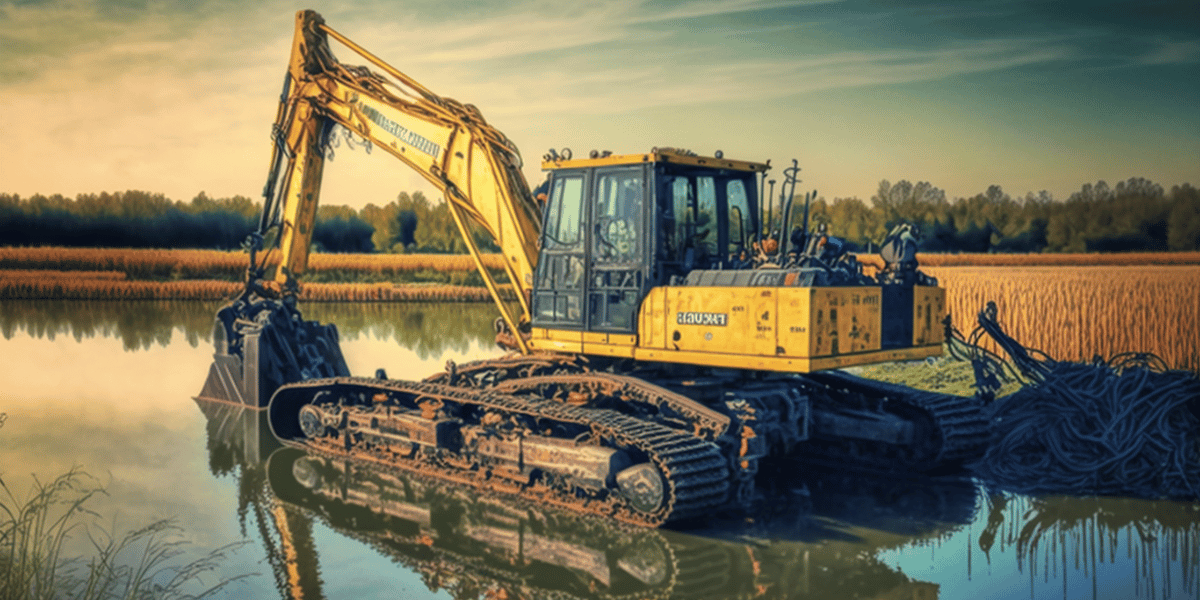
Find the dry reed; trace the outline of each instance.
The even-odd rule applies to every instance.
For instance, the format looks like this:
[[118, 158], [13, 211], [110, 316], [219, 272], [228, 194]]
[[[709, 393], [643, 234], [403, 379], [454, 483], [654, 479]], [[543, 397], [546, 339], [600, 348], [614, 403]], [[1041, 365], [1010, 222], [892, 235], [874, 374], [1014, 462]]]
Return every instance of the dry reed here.
[[997, 303], [1001, 324], [1010, 335], [1028, 347], [1038, 348], [1058, 360], [1089, 361], [1097, 355], [1107, 358], [1123, 352], [1151, 352], [1163, 358], [1170, 367], [1200, 372], [1200, 266], [1079, 266], [1071, 268], [1040, 266], [1032, 267], [923, 267], [947, 289], [947, 309], [955, 326], [966, 335], [975, 327], [977, 315], [990, 300]]
[[74, 271], [52, 270], [14, 269], [0, 269], [0, 279], [11, 278], [38, 278], [55, 279], [59, 278], [105, 280], [126, 280], [126, 273], [118, 271]]
[[[146, 281], [129, 281], [110, 278], [99, 278], [55, 276], [43, 277], [44, 271], [17, 272], [13, 271], [0, 271], [0, 300], [57, 299], [80, 300], [223, 300], [235, 296], [242, 288], [241, 283], [211, 280], [197, 280], [156, 282]], [[343, 284], [309, 283], [302, 285], [300, 297], [302, 301], [324, 302], [337, 301], [368, 302], [486, 302], [491, 300], [487, 288], [436, 284], [395, 285], [391, 284]], [[511, 287], [501, 287], [501, 293], [509, 300], [516, 299]]]
[[[22, 248], [0, 247], [0, 269], [82, 271], [115, 271], [124, 273], [131, 279], [242, 279], [249, 258], [245, 253], [203, 250], [106, 249], [47, 247]], [[449, 272], [474, 272], [474, 261], [466, 255], [410, 254], [317, 254], [310, 255], [309, 272], [337, 271], [355, 275], [370, 275], [385, 277], [422, 271]], [[494, 269], [503, 269], [503, 260], [499, 254], [483, 255], [484, 265]], [[275, 258], [274, 264], [279, 263], [275, 253], [267, 259]]]
[[[1200, 252], [1136, 252], [1132, 253], [1072, 253], [1050, 254], [1013, 254], [971, 253], [959, 254], [917, 253], [917, 261], [924, 267], [942, 267], [961, 266], [965, 267], [1002, 266], [1096, 266], [1193, 265], [1200, 265]], [[876, 254], [860, 254], [855, 257], [867, 267], [883, 268], [883, 260]]]

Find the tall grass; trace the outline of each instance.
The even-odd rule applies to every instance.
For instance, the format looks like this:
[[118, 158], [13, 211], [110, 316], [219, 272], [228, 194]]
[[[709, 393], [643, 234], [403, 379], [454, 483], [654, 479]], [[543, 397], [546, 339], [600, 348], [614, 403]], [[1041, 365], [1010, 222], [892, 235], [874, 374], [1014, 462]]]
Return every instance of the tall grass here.
[[[0, 247], [0, 269], [79, 271], [114, 271], [124, 273], [128, 279], [157, 281], [186, 279], [243, 280], [249, 256], [245, 253], [204, 250], [101, 249], [89, 248], [35, 247], [29, 248]], [[306, 281], [343, 281], [409, 281], [423, 273], [424, 280], [440, 280], [450, 273], [462, 276], [476, 272], [474, 262], [466, 255], [412, 254], [316, 254], [310, 256]], [[483, 256], [485, 265], [493, 269], [503, 269], [502, 257], [493, 254]]]
[[[35, 478], [29, 495], [20, 499], [0, 477], [0, 597], [6, 600], [143, 600], [204, 598], [212, 596], [232, 582], [247, 575], [226, 579], [215, 578], [215, 573], [239, 543], [223, 546], [191, 562], [179, 563], [186, 544], [180, 538], [181, 529], [170, 520], [160, 520], [120, 536], [92, 523], [99, 516], [88, 507], [91, 499], [106, 492], [93, 478], [78, 469], [73, 469], [44, 485]], [[67, 545], [86, 537], [91, 551], [87, 556], [67, 556]]]
[[[231, 298], [244, 287], [241, 283], [206, 280], [152, 282], [148, 281], [128, 281], [119, 279], [58, 276], [44, 277], [39, 271], [25, 272], [0, 272], [0, 300], [66, 299], [71, 300], [203, 300], [216, 301]], [[336, 283], [306, 283], [301, 286], [300, 300], [316, 302], [351, 301], [387, 302], [490, 302], [490, 295], [484, 287], [441, 284]], [[510, 286], [501, 286], [501, 292], [506, 299], [513, 300], [515, 295]]]
[[132, 281], [117, 279], [79, 277], [75, 278], [56, 276], [46, 277], [39, 271], [15, 272], [0, 273], [0, 300], [35, 299], [104, 300], [220, 300], [234, 296], [243, 286], [235, 282], [204, 280], [155, 282], [151, 281]]
[[1096, 355], [1106, 358], [1125, 352], [1151, 352], [1163, 358], [1170, 367], [1200, 372], [1200, 266], [1082, 266], [1072, 267], [931, 267], [922, 269], [939, 279], [939, 284], [947, 289], [947, 308], [957, 329], [967, 334], [975, 327], [977, 316], [989, 300], [997, 303], [1000, 321], [1008, 333], [1027, 347], [1038, 348], [1058, 360], [1089, 361]]
[[[974, 266], [978, 267], [987, 266], [1100, 266], [1183, 265], [1200, 265], [1200, 252], [1133, 252], [1129, 253], [1055, 253], [1033, 254], [978, 254], [964, 253], [960, 254], [918, 253], [917, 260], [923, 267]], [[882, 268], [884, 263], [878, 254], [860, 254], [855, 257], [867, 267]]]
[[75, 271], [20, 269], [0, 269], [0, 279], [16, 278], [73, 279], [116, 280], [125, 280], [127, 277], [125, 273], [117, 271]]

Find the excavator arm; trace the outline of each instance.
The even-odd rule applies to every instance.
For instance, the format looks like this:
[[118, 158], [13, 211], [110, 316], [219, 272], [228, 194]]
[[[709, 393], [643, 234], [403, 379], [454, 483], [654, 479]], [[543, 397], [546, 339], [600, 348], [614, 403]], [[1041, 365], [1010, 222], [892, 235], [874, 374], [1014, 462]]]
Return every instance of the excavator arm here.
[[[335, 125], [341, 125], [410, 167], [442, 192], [465, 242], [510, 331], [515, 332], [530, 313], [529, 301], [540, 231], [540, 210], [520, 170], [521, 158], [516, 146], [487, 122], [474, 106], [437, 95], [327, 26], [315, 11], [298, 11], [292, 53], [273, 133], [274, 147], [258, 235], [278, 226], [281, 262], [274, 279], [284, 294], [295, 294], [298, 277], [305, 271], [316, 215], [327, 143]], [[523, 316], [515, 316], [500, 294], [498, 283], [485, 266], [471, 233], [472, 223], [486, 231], [501, 249], [508, 278], [514, 284]], [[338, 61], [329, 48], [331, 37], [367, 61], [371, 66], [349, 66]], [[523, 352], [529, 352], [527, 343], [519, 334], [512, 336]]]

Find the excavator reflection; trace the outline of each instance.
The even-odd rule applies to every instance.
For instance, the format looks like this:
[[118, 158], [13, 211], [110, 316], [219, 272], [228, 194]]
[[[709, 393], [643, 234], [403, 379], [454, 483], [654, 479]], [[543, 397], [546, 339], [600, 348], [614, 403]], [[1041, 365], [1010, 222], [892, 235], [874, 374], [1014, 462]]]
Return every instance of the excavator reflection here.
[[320, 455], [280, 445], [269, 435], [263, 412], [226, 403], [195, 400], [209, 420], [210, 460], [214, 474], [237, 474], [242, 498], [239, 506], [245, 530], [250, 513], [259, 527], [282, 599], [324, 598], [317, 546], [312, 534], [315, 522], [358, 541], [419, 575], [431, 591], [444, 590], [456, 599], [501, 598], [623, 599], [664, 598], [821, 598], [839, 597], [934, 600], [938, 595], [938, 585], [913, 579], [874, 558], [879, 550], [938, 536], [973, 519], [977, 492], [970, 480], [924, 478], [914, 481], [846, 476], [814, 468], [799, 469], [806, 475], [778, 488], [761, 490], [760, 508], [751, 521], [739, 513], [716, 515], [700, 528], [684, 532], [633, 527], [610, 520], [551, 509], [516, 499], [482, 496], [474, 490], [369, 462]]

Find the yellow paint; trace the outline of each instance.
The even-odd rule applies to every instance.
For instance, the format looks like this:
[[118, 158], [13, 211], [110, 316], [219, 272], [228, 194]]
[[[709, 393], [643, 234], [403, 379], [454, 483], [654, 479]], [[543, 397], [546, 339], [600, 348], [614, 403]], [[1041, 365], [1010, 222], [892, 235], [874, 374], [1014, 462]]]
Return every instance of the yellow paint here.
[[642, 302], [638, 324], [640, 347], [666, 349], [665, 312], [666, 287], [652, 288]]
[[913, 346], [940, 345], [944, 337], [942, 325], [946, 309], [946, 292], [944, 288], [934, 287], [914, 286], [914, 311]]
[[532, 338], [529, 343], [532, 349], [537, 350], [576, 353], [583, 353], [583, 332], [570, 330], [553, 330], [535, 327], [531, 329]]
[[638, 348], [634, 353], [634, 358], [640, 360], [702, 365], [715, 367], [778, 371], [785, 372], [808, 372], [883, 362], [913, 360], [940, 355], [942, 350], [940, 346], [926, 346], [915, 348], [899, 349], [825, 357], [749, 356], [736, 354], [672, 351]]
[[542, 170], [553, 170], [571, 168], [585, 168], [637, 164], [655, 162], [668, 163], [755, 172], [766, 172], [769, 168], [769, 164], [702, 156], [691, 156], [668, 151], [661, 151], [643, 154], [612, 155], [605, 157], [550, 161], [543, 161]]
[[944, 314], [945, 292], [942, 288], [914, 288], [914, 348], [881, 350], [881, 289], [877, 287], [685, 287], [661, 287], [650, 290], [640, 307], [638, 336], [535, 328], [531, 344], [534, 349], [633, 358], [639, 360], [673, 362], [718, 367], [803, 372], [881, 362], [917, 359], [941, 354], [940, 322]]
[[586, 344], [605, 344], [609, 343], [609, 334], [605, 332], [581, 332], [581, 341]]
[[802, 297], [796, 300], [803, 302], [803, 293], [808, 293], [807, 319], [789, 327], [789, 332], [795, 327], [807, 323], [808, 331], [807, 336], [801, 333], [788, 340], [800, 347], [795, 351], [785, 345], [786, 353], [804, 356], [827, 356], [865, 352], [879, 349], [881, 332], [881, 292], [879, 288], [869, 287], [851, 287], [847, 288], [797, 288], [790, 291]]
[[[774, 355], [776, 343], [774, 325], [776, 319], [775, 288], [695, 287], [666, 287], [663, 315], [665, 334], [665, 349], [682, 351], [719, 352], [754, 355]], [[723, 323], [691, 324], [680, 321], [689, 315], [721, 317]]]

